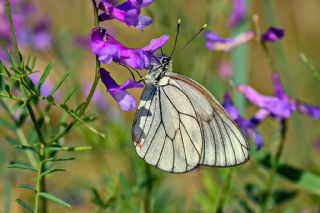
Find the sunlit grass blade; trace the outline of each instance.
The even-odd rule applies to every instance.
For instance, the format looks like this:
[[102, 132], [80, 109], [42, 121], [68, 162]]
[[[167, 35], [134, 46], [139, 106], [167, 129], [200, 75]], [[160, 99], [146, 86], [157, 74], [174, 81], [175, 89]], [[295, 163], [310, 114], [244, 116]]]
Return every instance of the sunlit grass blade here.
[[9, 164], [6, 168], [11, 168], [24, 169], [33, 171], [37, 171], [36, 169], [29, 164], [21, 162], [13, 162]]
[[4, 70], [4, 66], [1, 60], [0, 61], [0, 93], [4, 88], [4, 78], [3, 73], [5, 72], [3, 72]]
[[54, 63], [49, 63], [46, 67], [42, 75], [41, 76], [37, 86], [37, 87], [39, 90], [44, 83], [51, 71], [53, 67]]
[[51, 194], [44, 192], [40, 192], [39, 195], [45, 198], [53, 201], [61, 205], [66, 207], [71, 208], [71, 205], [62, 200], [63, 199], [58, 198], [55, 196]]
[[53, 170], [48, 170], [42, 173], [41, 172], [41, 176], [43, 176], [51, 174], [57, 172], [63, 172], [68, 170], [62, 169], [51, 169]]
[[67, 102], [73, 95], [80, 86], [79, 84], [74, 86], [69, 90], [69, 91], [66, 96], [63, 102], [63, 104], [66, 104]]
[[93, 148], [90, 146], [84, 146], [72, 147], [56, 146], [50, 146], [49, 148], [50, 150], [65, 151], [85, 151], [90, 150]]
[[314, 76], [319, 80], [320, 80], [320, 69], [315, 67], [309, 60], [305, 54], [304, 53], [300, 53], [300, 56], [305, 65], [307, 65], [310, 70], [312, 71]]
[[33, 185], [29, 184], [17, 184], [18, 187], [21, 188], [32, 190], [36, 191], [35, 190], [35, 187]]
[[22, 200], [20, 199], [16, 199], [16, 202], [22, 206], [27, 210], [28, 210], [28, 211], [33, 213], [34, 211], [32, 207], [28, 204]]
[[55, 93], [60, 87], [68, 77], [70, 74], [70, 72], [67, 72], [63, 74], [63, 75], [59, 81], [55, 86], [50, 92], [48, 96], [51, 96], [55, 94]]

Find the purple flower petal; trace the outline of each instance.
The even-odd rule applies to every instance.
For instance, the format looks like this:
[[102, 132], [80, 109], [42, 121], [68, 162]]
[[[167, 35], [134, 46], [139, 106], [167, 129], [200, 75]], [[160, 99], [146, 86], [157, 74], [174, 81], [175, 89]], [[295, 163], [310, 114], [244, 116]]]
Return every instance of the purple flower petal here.
[[235, 37], [227, 38], [222, 37], [213, 32], [209, 32], [205, 33], [206, 43], [207, 48], [211, 50], [218, 51], [227, 52], [239, 46], [248, 42], [254, 38], [254, 32], [250, 31], [236, 35]]
[[241, 84], [238, 85], [238, 90], [244, 94], [247, 98], [249, 100], [258, 107], [266, 109], [273, 115], [280, 118], [289, 118], [291, 114], [296, 108], [295, 104], [291, 103], [291, 102], [286, 100], [282, 100], [276, 97], [262, 95], [257, 92], [251, 87], [247, 85]]
[[153, 3], [153, 1], [147, 0], [148, 1], [138, 0], [127, 0], [127, 1], [117, 6], [115, 6], [113, 2], [107, 1], [103, 1], [99, 3], [99, 9], [103, 11], [99, 16], [100, 21], [103, 21], [112, 19], [116, 19], [124, 23], [129, 26], [134, 26], [139, 29], [143, 30], [143, 28], [151, 24], [153, 20], [149, 17], [139, 15], [141, 14], [141, 7], [144, 7], [152, 3]]
[[244, 18], [246, 14], [246, 4], [245, 0], [233, 0], [233, 10], [229, 19], [229, 26], [233, 27], [240, 23]]
[[310, 116], [311, 117], [316, 118], [320, 118], [320, 106], [313, 105], [302, 102], [303, 101], [296, 100], [297, 110], [302, 113]]
[[152, 39], [150, 43], [144, 47], [140, 48], [130, 48], [126, 47], [119, 42], [114, 39], [113, 37], [106, 33], [106, 30], [102, 28], [94, 28], [91, 35], [91, 44], [92, 52], [96, 54], [99, 60], [106, 64], [108, 64], [114, 61], [131, 66], [132, 68], [143, 69], [149, 66], [151, 54], [165, 44], [169, 38], [168, 34], [155, 39]]
[[262, 40], [267, 41], [273, 42], [276, 41], [280, 40], [283, 36], [284, 36], [285, 32], [283, 28], [275, 27], [270, 27], [262, 36]]
[[288, 102], [289, 98], [282, 85], [281, 82], [279, 73], [276, 70], [274, 73], [273, 71], [272, 77], [275, 93], [275, 94], [278, 98], [287, 100]]
[[139, 88], [143, 87], [143, 85], [131, 79], [129, 79], [119, 86], [112, 78], [109, 73], [109, 72], [102, 68], [99, 71], [101, 79], [105, 86], [106, 86], [107, 90], [118, 103], [121, 109], [126, 110], [134, 110], [136, 107], [136, 102], [132, 95], [127, 92], [126, 90], [132, 88]]

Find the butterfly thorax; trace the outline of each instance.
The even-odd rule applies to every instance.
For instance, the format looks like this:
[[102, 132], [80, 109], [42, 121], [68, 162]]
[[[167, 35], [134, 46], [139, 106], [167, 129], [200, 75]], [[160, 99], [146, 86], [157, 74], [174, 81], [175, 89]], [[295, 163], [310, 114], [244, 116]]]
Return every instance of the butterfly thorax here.
[[165, 56], [161, 56], [158, 60], [158, 58], [153, 58], [155, 59], [151, 61], [148, 74], [144, 77], [144, 82], [147, 84], [145, 85], [155, 84], [164, 76], [167, 71], [171, 72], [172, 70], [172, 60], [170, 60], [170, 57], [163, 55]]

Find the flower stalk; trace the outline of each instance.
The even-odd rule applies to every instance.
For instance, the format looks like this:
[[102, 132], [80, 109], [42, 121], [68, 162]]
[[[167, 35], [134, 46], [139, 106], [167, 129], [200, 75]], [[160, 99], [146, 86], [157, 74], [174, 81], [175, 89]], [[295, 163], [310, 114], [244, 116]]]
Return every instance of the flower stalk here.
[[260, 202], [260, 213], [262, 213], [266, 212], [267, 205], [271, 195], [272, 189], [274, 182], [275, 176], [280, 163], [280, 159], [282, 155], [284, 147], [286, 137], [287, 123], [287, 119], [282, 119], [281, 122], [280, 138], [280, 142], [278, 146], [272, 166], [271, 171], [265, 185], [266, 186], [264, 191], [261, 197]]

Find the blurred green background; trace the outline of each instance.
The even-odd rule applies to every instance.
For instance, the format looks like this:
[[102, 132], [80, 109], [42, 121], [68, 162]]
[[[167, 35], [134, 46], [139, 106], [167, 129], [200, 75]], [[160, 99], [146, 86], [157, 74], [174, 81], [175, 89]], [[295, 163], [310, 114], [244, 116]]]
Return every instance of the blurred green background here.
[[[63, 164], [68, 172], [56, 174], [48, 178], [48, 190], [72, 204], [72, 209], [67, 209], [54, 203], [48, 203], [52, 212], [144, 212], [148, 185], [151, 178], [153, 185], [149, 196], [153, 212], [211, 212], [218, 197], [230, 169], [224, 169], [201, 167], [189, 173], [176, 175], [162, 172], [145, 164], [136, 154], [131, 141], [131, 128], [134, 112], [122, 112], [100, 82], [98, 87], [104, 94], [109, 103], [108, 109], [101, 111], [92, 103], [88, 111], [97, 115], [99, 119], [93, 123], [93, 127], [106, 134], [105, 140], [81, 126], [65, 138], [65, 142], [68, 146], [77, 145], [89, 145], [93, 147], [91, 151], [75, 153], [64, 153], [65, 156], [75, 156], [77, 160]], [[270, 45], [285, 87], [289, 95], [312, 104], [320, 105], [320, 83], [300, 58], [300, 53], [304, 53], [315, 66], [319, 67], [320, 4], [319, 0], [289, 0], [273, 1], [265, 0], [255, 1], [248, 1], [248, 16], [244, 24], [253, 29], [251, 18], [256, 13], [259, 17], [262, 32], [270, 26], [282, 26], [286, 34], [281, 42]], [[55, 67], [49, 78], [55, 82], [66, 71], [71, 71], [72, 81], [68, 80], [68, 85], [63, 85], [66, 92], [74, 83], [91, 84], [94, 78], [95, 58], [89, 47], [79, 47], [74, 39], [83, 35], [89, 38], [93, 24], [92, 1], [84, 0], [55, 1], [51, 0], [44, 1], [38, 0], [36, 2], [44, 15], [51, 19], [51, 31], [54, 37], [54, 44], [50, 51], [32, 54], [38, 57], [37, 68], [42, 71], [49, 61], [55, 61]], [[229, 37], [237, 32], [226, 25], [232, 8], [232, 1], [210, 0], [193, 0], [176, 1], [160, 0], [143, 9], [143, 13], [153, 17], [153, 23], [142, 32], [132, 27], [128, 27], [116, 21], [108, 21], [101, 24], [111, 30], [117, 39], [129, 47], [140, 47], [148, 43], [153, 38], [166, 33], [174, 37], [178, 18], [182, 20], [179, 43], [180, 47], [207, 22], [208, 29]], [[275, 202], [271, 212], [319, 212], [320, 194], [319, 188], [320, 168], [320, 147], [315, 144], [320, 138], [320, 121], [295, 113], [289, 121], [286, 144], [281, 162], [285, 163], [307, 173], [312, 172], [313, 179], [307, 180], [308, 187], [278, 175], [273, 190], [278, 193], [273, 195]], [[175, 57], [173, 66], [175, 71], [189, 76], [206, 86], [220, 101], [227, 85], [219, 76], [217, 69], [220, 59], [232, 60], [234, 73], [244, 68], [247, 72], [248, 83], [262, 93], [272, 95], [271, 70], [258, 42], [251, 42], [230, 53], [210, 52], [204, 45], [204, 36], [199, 36], [183, 51]], [[244, 165], [234, 168], [233, 178], [230, 191], [226, 199], [225, 212], [256, 212], [259, 208], [252, 195], [263, 188], [269, 170], [260, 163], [259, 159], [268, 154], [274, 155], [279, 138], [279, 124], [270, 118], [258, 126], [266, 143], [260, 151], [255, 151], [254, 145], [251, 141], [252, 159]], [[0, 207], [8, 203], [6, 199], [11, 199], [11, 212], [25, 212], [14, 200], [17, 196], [32, 201], [33, 194], [15, 186], [21, 180], [34, 181], [32, 175], [26, 172], [4, 169], [10, 160], [24, 159], [25, 155], [4, 141], [4, 137], [11, 134], [4, 129], [0, 129], [0, 175]], [[121, 66], [112, 64], [105, 67], [119, 83], [129, 78], [130, 74]], [[250, 116], [258, 109], [249, 104], [245, 116]], [[109, 203], [108, 209], [99, 207], [97, 193], [99, 194], [102, 202]], [[136, 89], [131, 91], [138, 101], [142, 90]], [[165, 53], [172, 50], [173, 38], [165, 47]], [[84, 97], [84, 93], [79, 90], [77, 97]], [[52, 119], [55, 120], [58, 113], [52, 112]], [[279, 203], [276, 196], [286, 199]], [[72, 98], [75, 103], [80, 100]], [[22, 53], [30, 53], [27, 49]]]

